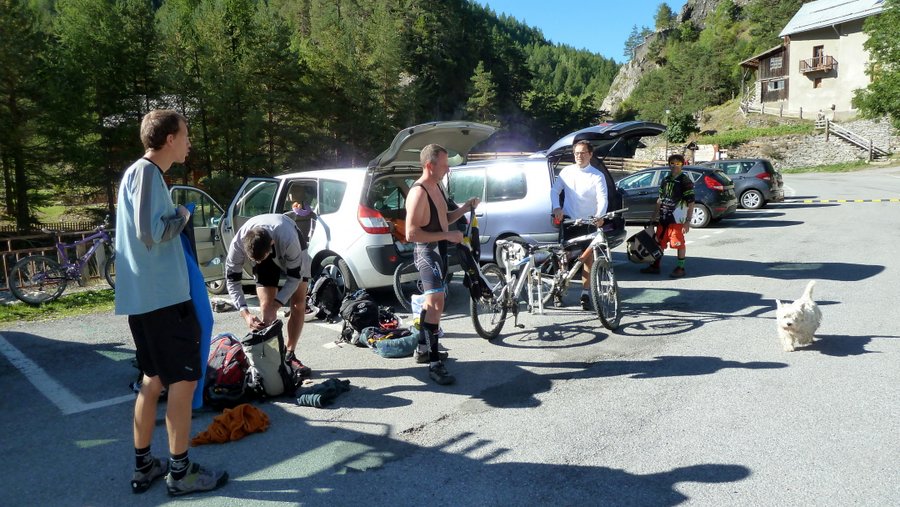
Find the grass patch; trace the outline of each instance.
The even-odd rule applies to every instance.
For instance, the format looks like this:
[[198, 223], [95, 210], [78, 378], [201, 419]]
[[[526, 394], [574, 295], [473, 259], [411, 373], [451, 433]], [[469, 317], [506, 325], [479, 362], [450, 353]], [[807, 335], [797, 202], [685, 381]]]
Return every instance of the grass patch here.
[[731, 147], [763, 137], [775, 137], [798, 134], [811, 134], [816, 130], [812, 123], [805, 124], [785, 125], [781, 125], [770, 127], [747, 128], [729, 131], [707, 136], [701, 136], [697, 141], [698, 144], [716, 144], [722, 147]]
[[64, 295], [55, 301], [37, 306], [32, 306], [21, 302], [0, 306], [0, 323], [5, 323], [21, 321], [31, 321], [62, 318], [89, 313], [113, 310], [114, 304], [114, 291], [110, 289], [103, 289], [99, 290], [91, 290]]
[[781, 169], [780, 172], [785, 173], [800, 173], [823, 172], [829, 173], [850, 172], [869, 168], [873, 167], [870, 164], [864, 161], [859, 161], [857, 162], [849, 162], [818, 166], [811, 166]]

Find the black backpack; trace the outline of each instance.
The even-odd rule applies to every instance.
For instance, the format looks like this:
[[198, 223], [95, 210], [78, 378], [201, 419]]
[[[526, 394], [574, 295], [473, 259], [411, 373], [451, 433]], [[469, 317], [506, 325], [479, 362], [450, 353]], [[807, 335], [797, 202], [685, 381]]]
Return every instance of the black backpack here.
[[313, 284], [308, 296], [308, 303], [317, 308], [315, 317], [332, 323], [336, 322], [341, 309], [341, 291], [335, 280], [326, 274], [323, 273]]
[[349, 342], [354, 333], [358, 333], [367, 327], [375, 326], [379, 326], [379, 305], [366, 290], [361, 289], [345, 297], [340, 306], [340, 314], [344, 322], [342, 333], [342, 337]]

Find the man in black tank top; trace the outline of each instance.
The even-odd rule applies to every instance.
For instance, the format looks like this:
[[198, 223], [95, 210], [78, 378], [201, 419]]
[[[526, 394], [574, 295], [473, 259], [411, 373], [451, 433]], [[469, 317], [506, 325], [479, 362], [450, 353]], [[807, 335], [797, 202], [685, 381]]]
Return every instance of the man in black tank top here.
[[464, 234], [457, 230], [450, 231], [448, 226], [476, 207], [480, 201], [476, 196], [452, 212], [448, 211], [447, 199], [438, 184], [449, 171], [448, 154], [446, 149], [436, 144], [430, 144], [421, 150], [420, 159], [423, 169], [422, 175], [409, 190], [406, 203], [406, 236], [408, 241], [415, 243], [414, 259], [422, 280], [425, 297], [422, 311], [419, 317], [420, 327], [419, 345], [415, 355], [417, 362], [429, 362], [429, 377], [442, 386], [453, 383], [456, 379], [448, 373], [443, 363], [447, 353], [441, 353], [438, 348], [438, 330], [445, 303], [445, 289], [443, 283], [446, 267], [440, 251], [442, 243], [461, 243]]

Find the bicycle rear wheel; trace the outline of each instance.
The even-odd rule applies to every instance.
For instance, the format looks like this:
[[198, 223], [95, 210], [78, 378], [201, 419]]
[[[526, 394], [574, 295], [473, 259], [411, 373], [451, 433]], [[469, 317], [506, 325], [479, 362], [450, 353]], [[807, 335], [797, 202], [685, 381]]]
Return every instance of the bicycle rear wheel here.
[[115, 253], [113, 252], [107, 259], [104, 266], [104, 276], [109, 285], [115, 290]]
[[29, 256], [18, 261], [11, 270], [8, 279], [8, 285], [13, 295], [18, 299], [29, 304], [36, 305], [57, 299], [63, 292], [67, 285], [66, 274], [57, 261], [44, 256]]
[[488, 300], [481, 298], [470, 298], [470, 312], [473, 325], [478, 335], [489, 340], [498, 336], [505, 322], [507, 308], [504, 300], [507, 292], [504, 272], [495, 264], [486, 264], [481, 268], [483, 276], [489, 284], [493, 296]]
[[408, 312], [412, 311], [411, 300], [412, 296], [419, 295], [424, 293], [419, 272], [415, 265], [414, 261], [405, 261], [400, 263], [395, 270], [393, 280], [393, 285], [395, 296], [399, 304]]
[[613, 271], [611, 260], [600, 255], [595, 261], [591, 269], [590, 278], [590, 285], [592, 302], [595, 310], [604, 327], [610, 330], [614, 330], [618, 327], [620, 319], [620, 303], [617, 285]]

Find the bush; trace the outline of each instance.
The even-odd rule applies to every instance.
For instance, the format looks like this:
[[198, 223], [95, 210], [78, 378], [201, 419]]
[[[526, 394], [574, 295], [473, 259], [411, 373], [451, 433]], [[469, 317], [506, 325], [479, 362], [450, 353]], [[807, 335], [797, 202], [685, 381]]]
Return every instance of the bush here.
[[214, 171], [211, 175], [200, 179], [199, 184], [216, 202], [223, 206], [227, 206], [230, 202], [242, 182], [242, 178], [223, 171]]
[[754, 140], [760, 137], [773, 137], [797, 134], [812, 134], [814, 131], [814, 126], [811, 122], [807, 124], [789, 125], [782, 125], [774, 127], [749, 128], [743, 129], [733, 130], [709, 136], [702, 136], [697, 140], [698, 144], [715, 144], [721, 147], [731, 147]]

